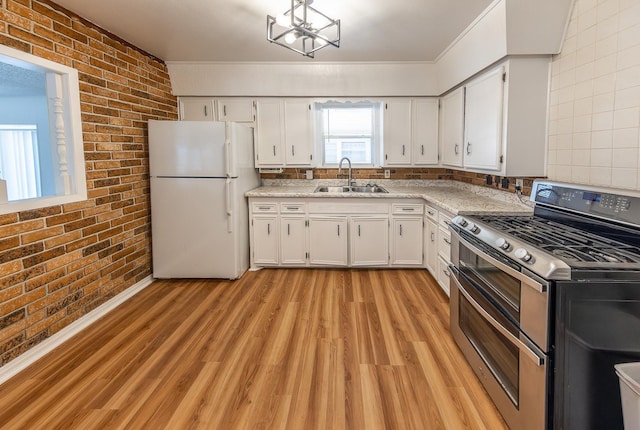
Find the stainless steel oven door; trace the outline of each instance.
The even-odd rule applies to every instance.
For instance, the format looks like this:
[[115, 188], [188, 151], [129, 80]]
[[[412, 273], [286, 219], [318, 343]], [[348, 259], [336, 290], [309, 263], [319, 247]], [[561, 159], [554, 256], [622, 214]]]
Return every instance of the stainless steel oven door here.
[[451, 332], [453, 337], [510, 428], [522, 430], [542, 430], [546, 428], [548, 399], [547, 395], [548, 357], [527, 338], [509, 318], [495, 308], [464, 274], [451, 265]]
[[497, 253], [493, 253], [491, 248], [483, 249], [467, 240], [455, 230], [452, 233], [451, 262], [481, 290], [505, 315], [541, 349], [545, 352], [549, 350], [550, 336], [550, 307], [548, 287], [548, 282], [529, 272]]

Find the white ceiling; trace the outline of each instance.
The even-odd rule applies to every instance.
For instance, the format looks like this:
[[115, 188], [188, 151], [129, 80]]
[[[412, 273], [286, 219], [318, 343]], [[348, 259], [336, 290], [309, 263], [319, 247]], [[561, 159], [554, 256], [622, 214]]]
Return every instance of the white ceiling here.
[[[54, 0], [60, 5], [138, 47], [166, 61], [313, 61], [266, 40], [266, 15], [277, 15], [290, 8], [290, 0], [120, 0], [98, 1], [76, 0]], [[315, 61], [329, 62], [352, 61], [433, 61], [493, 0], [315, 0], [312, 6], [332, 18], [341, 20], [342, 34], [340, 48], [326, 47], [316, 53]]]

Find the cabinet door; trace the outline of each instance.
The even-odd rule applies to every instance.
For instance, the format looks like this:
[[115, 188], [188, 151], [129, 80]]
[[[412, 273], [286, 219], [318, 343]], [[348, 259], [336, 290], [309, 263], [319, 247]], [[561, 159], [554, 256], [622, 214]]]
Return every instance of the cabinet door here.
[[442, 164], [461, 167], [462, 166], [464, 119], [464, 89], [461, 87], [441, 98], [440, 120], [441, 122], [440, 133]]
[[437, 223], [427, 217], [425, 220], [425, 262], [426, 268], [430, 271], [432, 275], [436, 276], [437, 272], [438, 256], [438, 227]]
[[181, 98], [179, 101], [179, 112], [181, 120], [194, 121], [215, 121], [215, 116], [214, 103], [213, 99], [203, 98]]
[[434, 98], [428, 99], [414, 99], [412, 102], [412, 131], [413, 165], [434, 165], [438, 164], [438, 99]]
[[218, 120], [222, 121], [245, 122], [253, 122], [255, 119], [254, 115], [253, 102], [251, 99], [218, 99], [217, 104]]
[[501, 170], [500, 157], [502, 149], [503, 68], [499, 67], [476, 79], [466, 85], [465, 104], [465, 132], [464, 167], [486, 170]]
[[347, 222], [346, 217], [337, 217], [309, 216], [309, 258], [310, 264], [315, 265], [347, 266], [348, 262], [347, 257]]
[[443, 259], [440, 256], [437, 260], [438, 264], [437, 276], [435, 276], [439, 285], [447, 296], [450, 296], [450, 271], [448, 267], [448, 262]]
[[421, 266], [423, 263], [423, 217], [394, 217], [392, 220], [392, 240], [391, 261], [392, 265], [411, 266]]
[[282, 166], [284, 162], [284, 158], [282, 152], [283, 134], [283, 127], [282, 104], [280, 100], [261, 100], [256, 103], [256, 167], [267, 166]]
[[280, 223], [280, 232], [281, 264], [306, 265], [306, 245], [305, 218], [300, 216], [286, 216], [282, 215]]
[[385, 102], [383, 126], [384, 166], [395, 166], [393, 165], [406, 166], [411, 164], [411, 100], [405, 99], [400, 100], [389, 100]]
[[387, 266], [389, 257], [388, 240], [388, 216], [384, 217], [373, 217], [359, 218], [355, 217], [351, 219], [350, 239], [351, 247], [351, 266]]
[[260, 216], [254, 216], [252, 220], [253, 236], [253, 260], [256, 265], [278, 265], [278, 245], [277, 216]]
[[310, 166], [313, 162], [313, 126], [311, 108], [311, 102], [307, 100], [285, 100], [284, 104], [285, 150], [285, 159], [287, 165], [293, 165]]

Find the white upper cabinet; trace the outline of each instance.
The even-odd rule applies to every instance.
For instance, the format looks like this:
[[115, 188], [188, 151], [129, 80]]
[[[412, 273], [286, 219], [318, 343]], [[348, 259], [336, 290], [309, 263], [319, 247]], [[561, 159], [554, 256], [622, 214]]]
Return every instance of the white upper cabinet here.
[[252, 122], [255, 120], [254, 107], [254, 101], [250, 99], [237, 98], [239, 99], [217, 99], [217, 119], [220, 121], [247, 122]]
[[497, 171], [501, 170], [502, 143], [504, 67], [499, 67], [484, 74], [466, 85], [465, 102], [465, 133], [463, 163], [465, 168], [484, 170]]
[[314, 165], [314, 147], [313, 124], [311, 108], [311, 101], [304, 99], [261, 99], [256, 102], [256, 167], [307, 166]]
[[264, 99], [256, 102], [256, 136], [255, 147], [256, 167], [264, 167], [283, 166], [284, 162], [283, 150], [284, 148], [284, 132], [283, 109], [281, 100], [277, 99]]
[[419, 166], [428, 165], [438, 165], [438, 110], [439, 102], [437, 98], [425, 98], [423, 99], [414, 99], [412, 102], [412, 129], [413, 165]]
[[383, 138], [384, 156], [382, 161], [384, 166], [409, 166], [411, 163], [411, 126], [412, 118], [411, 109], [412, 103], [410, 99], [390, 99], [385, 101], [384, 107], [383, 134]]
[[216, 117], [215, 115], [214, 100], [209, 98], [199, 97], [187, 98], [179, 98], [179, 115], [181, 120], [192, 121], [215, 121]]
[[479, 75], [461, 87], [441, 98], [440, 123], [441, 163], [445, 166], [461, 167], [470, 171], [511, 176], [545, 176], [547, 140], [548, 94], [550, 59], [546, 57], [513, 58]]
[[312, 165], [314, 161], [313, 152], [314, 147], [313, 136], [313, 126], [311, 106], [311, 101], [303, 99], [292, 99], [284, 101], [285, 157], [286, 165], [291, 166], [308, 166]]
[[464, 134], [464, 88], [462, 86], [441, 98], [440, 119], [440, 136], [442, 160], [443, 165], [462, 167], [463, 159], [463, 150], [462, 150]]

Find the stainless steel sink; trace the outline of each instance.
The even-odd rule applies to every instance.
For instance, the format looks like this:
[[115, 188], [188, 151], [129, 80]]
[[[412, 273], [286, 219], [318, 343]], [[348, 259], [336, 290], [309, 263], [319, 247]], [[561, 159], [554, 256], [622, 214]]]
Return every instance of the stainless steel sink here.
[[316, 192], [329, 192], [333, 193], [338, 192], [349, 192], [351, 188], [344, 186], [319, 186], [313, 191]]
[[357, 186], [351, 187], [350, 191], [352, 192], [367, 193], [388, 193], [388, 191], [382, 187], [375, 185], [369, 185], [365, 186]]
[[388, 191], [382, 187], [375, 185], [369, 185], [365, 186], [355, 186], [351, 187], [343, 186], [319, 186], [313, 191], [316, 192], [344, 193], [348, 192], [365, 193], [388, 193]]

